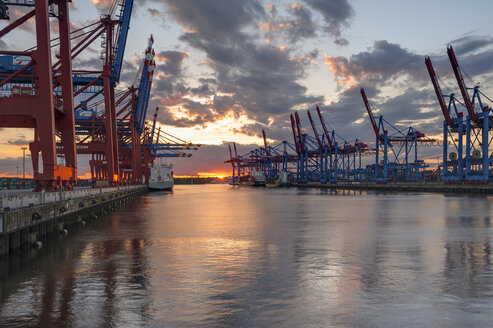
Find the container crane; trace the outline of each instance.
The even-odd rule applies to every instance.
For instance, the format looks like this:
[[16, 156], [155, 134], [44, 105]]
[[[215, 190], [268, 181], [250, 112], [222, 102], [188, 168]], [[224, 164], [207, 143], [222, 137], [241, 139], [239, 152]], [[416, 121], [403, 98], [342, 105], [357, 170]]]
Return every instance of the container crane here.
[[[333, 183], [340, 181], [348, 182], [357, 181], [363, 181], [364, 171], [361, 167], [361, 155], [368, 152], [367, 144], [361, 143], [357, 138], [353, 144], [343, 138], [333, 130], [330, 134], [319, 108], [317, 105], [317, 113], [324, 132], [323, 138], [317, 138], [318, 133], [314, 130], [317, 139], [320, 139], [324, 150], [323, 163], [323, 167], [321, 164], [321, 181], [323, 182], [322, 178], [326, 178], [326, 181]], [[311, 122], [311, 115], [309, 116]]]
[[265, 130], [262, 130], [263, 141], [264, 143], [265, 156], [263, 156], [262, 161], [262, 165], [264, 173], [267, 178], [272, 178], [274, 174], [274, 170], [272, 168], [272, 160], [268, 145], [267, 144], [267, 140]]
[[319, 158], [318, 158], [320, 182], [325, 183], [323, 182], [327, 182], [327, 172], [328, 164], [327, 166], [328, 158], [328, 146], [323, 144], [320, 138], [314, 122], [312, 118], [311, 114], [309, 110], [307, 110], [308, 117], [313, 131], [319, 148]]
[[[378, 183], [386, 183], [389, 179], [393, 181], [412, 181], [416, 182], [422, 180], [424, 177], [423, 171], [428, 165], [418, 158], [418, 145], [426, 143], [431, 144], [436, 141], [429, 138], [423, 133], [416, 130], [411, 126], [405, 129], [400, 130], [380, 116], [377, 124], [364, 89], [361, 87], [361, 94], [376, 137], [376, 147], [374, 171], [375, 171], [375, 181]], [[392, 130], [391, 134], [385, 127], [390, 127]], [[380, 153], [382, 153], [383, 159], [379, 160]]]
[[[443, 179], [445, 183], [456, 182], [463, 180], [464, 176], [463, 135], [466, 134], [463, 117], [463, 113], [458, 111], [456, 97], [452, 94], [445, 96], [442, 92], [439, 84], [438, 79], [429, 56], [425, 56], [425, 63], [437, 97], [444, 118], [443, 129]], [[450, 98], [448, 105], [446, 104], [445, 97]]]
[[310, 181], [324, 179], [320, 176], [322, 172], [320, 168], [322, 157], [318, 142], [316, 139], [306, 134], [302, 133], [302, 128], [299, 116], [297, 112], [294, 112], [294, 121], [296, 125], [297, 137], [299, 145], [297, 172], [297, 181], [301, 183], [305, 183], [310, 180]]
[[266, 156], [270, 156], [270, 155], [267, 144], [266, 135], [264, 130], [262, 130], [263, 139], [264, 143], [265, 151]]
[[[267, 177], [276, 178], [283, 182], [287, 182], [288, 176], [296, 170], [297, 155], [290, 153], [290, 151], [295, 151], [295, 146], [286, 141], [283, 141], [278, 144], [273, 146], [268, 146], [268, 150], [269, 156], [266, 156], [265, 149], [260, 147], [249, 151], [248, 153], [238, 156], [236, 148], [236, 143], [233, 143], [234, 150], [234, 157], [231, 149], [231, 145], [228, 146], [230, 157], [225, 163], [231, 164], [233, 169], [232, 178], [232, 184], [240, 184], [240, 178], [249, 178], [253, 170], [261, 170]], [[266, 166], [266, 159], [269, 159], [270, 166]]]
[[445, 119], [445, 123], [451, 128], [455, 128], [458, 126], [457, 122], [453, 122], [451, 115], [450, 107], [448, 107], [445, 101], [444, 96], [439, 85], [438, 78], [433, 67], [430, 57], [426, 55], [425, 59], [425, 63], [435, 91], [443, 115]]
[[[451, 64], [468, 113], [466, 121], [465, 179], [470, 182], [484, 183], [493, 179], [493, 175], [490, 175], [489, 168], [493, 160], [490, 156], [489, 146], [493, 141], [490, 135], [489, 131], [493, 129], [492, 122], [490, 115], [491, 110], [489, 106], [484, 106], [480, 95], [482, 95], [489, 100], [479, 89], [479, 84], [472, 88], [467, 88], [464, 81], [457, 59], [453, 50], [452, 46], [447, 46], [447, 52]], [[477, 113], [475, 109], [475, 101], [477, 100], [479, 109]], [[473, 95], [471, 100], [468, 89], [473, 90]]]
[[332, 141], [331, 139], [327, 128], [318, 105], [317, 104], [316, 108], [318, 115], [320, 121], [324, 132], [324, 134], [328, 143], [329, 148], [332, 149], [333, 147]]
[[308, 117], [313, 131], [319, 147], [319, 149], [321, 153], [323, 152], [325, 147], [324, 146], [320, 138], [314, 122], [312, 118], [311, 114], [309, 110], [307, 110]]
[[361, 93], [370, 121], [375, 134], [377, 139], [381, 142], [385, 141], [384, 140], [380, 133], [380, 130], [378, 125], [377, 124], [375, 119], [371, 108], [365, 92], [363, 88], [360, 89]]
[[300, 154], [301, 151], [300, 148], [298, 141], [299, 140], [297, 135], [295, 122], [293, 114], [290, 114], [290, 117], [292, 129], [293, 134], [294, 142], [296, 149], [297, 154]]
[[150, 97], [150, 91], [151, 91], [155, 65], [154, 57], [155, 55], [153, 48], [154, 39], [152, 34], [148, 41], [148, 46], [145, 53], [145, 59], [140, 80], [139, 91], [139, 99], [136, 112], [136, 122], [138, 131], [141, 132], [143, 131], [147, 110], [148, 105]]
[[307, 182], [307, 175], [306, 168], [308, 164], [308, 157], [305, 151], [304, 137], [301, 133], [299, 114], [296, 111], [294, 115], [294, 120], [296, 128], [296, 134], [298, 139], [297, 142], [299, 146], [298, 160], [297, 171], [297, 182]]
[[447, 53], [454, 72], [454, 74], [458, 83], [460, 91], [464, 101], [465, 106], [472, 121], [477, 122], [478, 118], [475, 111], [468, 92], [457, 60], [454, 52], [452, 46], [447, 46]]
[[133, 7], [133, 0], [121, 0], [119, 4], [120, 10], [118, 27], [118, 31], [116, 34], [117, 45], [114, 51], [114, 57], [115, 59], [112, 66], [112, 80], [115, 84], [119, 82], [120, 78], [124, 55], [125, 50], [128, 36], [128, 32], [130, 28], [130, 24]]
[[[35, 18], [36, 45], [29, 51], [0, 51], [1, 63], [10, 62], [10, 66], [1, 65], [0, 88], [4, 89], [10, 86], [11, 96], [0, 98], [0, 127], [19, 128], [34, 128], [34, 141], [30, 143], [31, 154], [36, 190], [42, 190], [53, 191], [63, 189], [72, 189], [77, 176], [77, 166], [75, 141], [73, 104], [70, 35], [70, 25], [68, 1], [62, 0], [53, 3], [58, 9], [58, 23], [60, 55], [61, 59], [56, 74], [61, 96], [53, 92], [55, 71], [53, 71], [49, 21], [51, 1], [4, 1], [0, 6], [0, 13], [3, 19], [8, 19], [8, 5], [13, 6], [17, 5], [35, 8], [0, 31], [0, 38], [16, 29], [31, 18]], [[57, 158], [57, 138], [62, 138], [62, 146], [58, 151], [63, 158], [59, 164]], [[12, 60], [13, 56], [24, 59], [17, 63]], [[42, 157], [42, 170], [40, 170], [39, 153]], [[21, 82], [22, 86], [11, 84]]]

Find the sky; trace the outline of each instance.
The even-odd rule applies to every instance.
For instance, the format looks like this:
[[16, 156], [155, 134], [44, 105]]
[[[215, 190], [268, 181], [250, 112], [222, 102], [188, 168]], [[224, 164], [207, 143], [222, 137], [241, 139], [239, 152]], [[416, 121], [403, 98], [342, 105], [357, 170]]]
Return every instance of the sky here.
[[[493, 5], [491, 1], [479, 0], [471, 4], [465, 1], [445, 0], [377, 0], [302, 0], [296, 1], [274, 0], [136, 0], [132, 18], [120, 88], [124, 89], [135, 82], [148, 37], [154, 35], [157, 65], [148, 114], [151, 120], [156, 106], [160, 106], [158, 122], [165, 131], [180, 138], [204, 145], [189, 158], [172, 160], [177, 175], [195, 175], [201, 171], [223, 175], [230, 173], [231, 167], [223, 163], [229, 156], [227, 143], [237, 142], [241, 154], [262, 144], [261, 131], [265, 129], [269, 144], [276, 144], [284, 140], [292, 141], [289, 114], [298, 110], [306, 131], [312, 134], [305, 111], [319, 105], [330, 128], [349, 141], [357, 138], [371, 145], [375, 138], [359, 90], [363, 86], [377, 113], [399, 128], [411, 126], [433, 137], [441, 138], [442, 116], [424, 62], [424, 55], [431, 56], [444, 93], [459, 93], [446, 53], [447, 44], [453, 46], [469, 86], [479, 83], [483, 92], [491, 95], [493, 70], [493, 42], [488, 24]], [[4, 129], [0, 133], [0, 174], [14, 174], [22, 159], [21, 147], [32, 139], [32, 131]], [[71, 6], [71, 17], [74, 27], [87, 25], [106, 12], [113, 0], [75, 0]], [[31, 21], [23, 30], [0, 40], [0, 47], [5, 49], [25, 49], [33, 44], [33, 27]], [[92, 67], [100, 65], [98, 43], [73, 65]], [[423, 155], [429, 163], [437, 160], [441, 147], [422, 149]], [[87, 172], [87, 159], [79, 158], [79, 173]], [[21, 14], [11, 10], [12, 17]]]

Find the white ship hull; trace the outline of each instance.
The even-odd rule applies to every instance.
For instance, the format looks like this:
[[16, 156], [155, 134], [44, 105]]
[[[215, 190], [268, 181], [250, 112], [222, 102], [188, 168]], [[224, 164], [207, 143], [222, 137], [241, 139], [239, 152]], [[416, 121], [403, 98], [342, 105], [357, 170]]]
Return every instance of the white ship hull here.
[[153, 163], [151, 166], [151, 172], [149, 181], [148, 186], [149, 191], [171, 191], [174, 185], [174, 181], [172, 169], [173, 166], [170, 164], [157, 164]]
[[174, 185], [174, 181], [172, 180], [168, 180], [170, 181], [149, 181], [149, 183], [148, 187], [149, 191], [171, 191]]

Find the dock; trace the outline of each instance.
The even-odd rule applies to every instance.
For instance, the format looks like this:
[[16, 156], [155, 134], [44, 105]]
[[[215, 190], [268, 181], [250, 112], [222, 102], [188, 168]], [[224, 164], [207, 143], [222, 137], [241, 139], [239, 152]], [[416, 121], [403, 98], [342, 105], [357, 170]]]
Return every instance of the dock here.
[[366, 190], [375, 191], [398, 192], [422, 192], [445, 193], [472, 194], [493, 194], [493, 185], [489, 184], [455, 184], [433, 183], [415, 183], [407, 182], [385, 183], [337, 183], [333, 184], [329, 183], [311, 182], [306, 183], [292, 183], [291, 185], [296, 187], [315, 188], [350, 190]]
[[39, 247], [48, 236], [57, 233], [67, 233], [70, 226], [76, 224], [83, 224], [87, 221], [108, 213], [126, 204], [133, 198], [147, 192], [147, 185], [135, 185], [104, 188], [79, 188], [69, 191], [54, 192], [0, 191], [0, 257], [4, 257], [21, 248], [33, 246]]

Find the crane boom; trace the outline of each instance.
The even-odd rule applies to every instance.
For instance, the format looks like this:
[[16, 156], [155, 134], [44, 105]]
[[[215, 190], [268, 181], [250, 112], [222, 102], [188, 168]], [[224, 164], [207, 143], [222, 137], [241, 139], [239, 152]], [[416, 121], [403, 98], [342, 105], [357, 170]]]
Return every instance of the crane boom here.
[[270, 156], [270, 152], [268, 150], [267, 144], [265, 131], [263, 129], [262, 131], [263, 137], [265, 150], [266, 154], [266, 156]]
[[307, 110], [308, 116], [314, 133], [321, 152], [323, 151], [323, 146], [321, 140], [320, 140], [318, 132], [316, 128], [310, 112], [311, 111]]
[[124, 55], [128, 34], [133, 6], [133, 0], [122, 0], [120, 16], [120, 24], [118, 33], [117, 38], [117, 45], [114, 56], [115, 60], [113, 64], [112, 75], [112, 81], [115, 83], [119, 82], [123, 61]]
[[150, 96], [150, 94], [155, 66], [153, 45], [154, 41], [152, 34], [148, 41], [148, 46], [145, 53], [144, 64], [141, 75], [138, 97], [138, 102], [136, 115], [137, 117], [136, 121], [139, 132], [143, 131], [144, 127], [145, 119]]
[[301, 152], [304, 153], [305, 151], [304, 143], [303, 143], [301, 131], [301, 126], [299, 116], [297, 112], [295, 112], [295, 119], [297, 128], [298, 136], [300, 147]]
[[366, 108], [373, 128], [376, 135], [377, 139], [382, 140], [384, 140], [383, 139], [380, 134], [379, 130], [374, 117], [364, 89], [365, 88], [361, 88], [361, 94], [363, 98], [364, 102]]
[[151, 135], [151, 145], [153, 142], [154, 136], [156, 124], [157, 118], [159, 107], [156, 107], [156, 110], [154, 115], [152, 128]]
[[300, 153], [300, 147], [299, 149], [298, 139], [295, 126], [295, 121], [293, 115], [294, 114], [290, 114], [291, 123], [292, 127], [293, 136], [296, 149], [297, 153]]
[[333, 145], [332, 146], [332, 141], [329, 134], [328, 130], [325, 124], [325, 122], [322, 116], [321, 112], [319, 108], [319, 106], [317, 106], [317, 112], [322, 126], [330, 148], [332, 149]]
[[479, 120], [475, 112], [468, 92], [461, 72], [454, 52], [452, 46], [448, 46], [447, 51], [451, 64], [459, 86], [462, 96], [470, 118], [474, 121]]
[[433, 85], [443, 114], [446, 122], [448, 126], [452, 126], [454, 125], [449, 111], [442, 93], [441, 89], [439, 85], [438, 79], [433, 67], [431, 60], [429, 56], [425, 56], [425, 63], [427, 68]]

